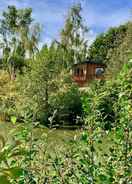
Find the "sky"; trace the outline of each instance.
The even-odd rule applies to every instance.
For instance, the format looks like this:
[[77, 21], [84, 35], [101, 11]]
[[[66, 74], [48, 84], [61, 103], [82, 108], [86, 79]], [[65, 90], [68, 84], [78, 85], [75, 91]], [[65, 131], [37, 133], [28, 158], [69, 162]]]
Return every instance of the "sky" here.
[[59, 37], [60, 30], [62, 29], [64, 25], [64, 21], [66, 17], [68, 10], [73, 4], [77, 3], [81, 3], [83, 8], [82, 15], [84, 19], [84, 23], [87, 25], [90, 30], [88, 36], [89, 41], [91, 42], [95, 39], [97, 35], [109, 29], [110, 27], [117, 26], [132, 19], [132, 12], [131, 14], [132, 6], [132, 0], [0, 0], [0, 16], [2, 15], [2, 11], [6, 9], [8, 5], [14, 5], [18, 8], [22, 8], [31, 7], [33, 10], [33, 17], [35, 21], [40, 23], [43, 28], [42, 37], [41, 35], [42, 40], [42, 44], [45, 43], [49, 43], [54, 39], [58, 39]]

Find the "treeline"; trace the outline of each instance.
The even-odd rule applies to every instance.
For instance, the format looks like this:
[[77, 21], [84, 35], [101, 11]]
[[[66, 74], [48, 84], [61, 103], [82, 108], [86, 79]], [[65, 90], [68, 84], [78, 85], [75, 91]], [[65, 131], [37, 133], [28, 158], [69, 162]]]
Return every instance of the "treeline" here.
[[[7, 10], [3, 12], [3, 15], [0, 21], [1, 49], [2, 57], [0, 61], [1, 72], [0, 107], [1, 120], [2, 119], [10, 120], [10, 116], [16, 116], [19, 122], [23, 121], [30, 118], [34, 121], [38, 121], [46, 125], [52, 126], [56, 124], [58, 125], [68, 123], [72, 125], [75, 124], [80, 124], [84, 123], [83, 116], [83, 102], [84, 92], [80, 91], [77, 85], [72, 81], [72, 77], [70, 72], [74, 63], [81, 62], [88, 58], [92, 61], [102, 62], [106, 64], [106, 80], [116, 77], [125, 63], [131, 58], [132, 35], [132, 23], [130, 22], [115, 28], [111, 28], [105, 33], [100, 34], [90, 47], [88, 47], [88, 38], [86, 41], [86, 36], [89, 30], [84, 24], [81, 14], [81, 5], [74, 5], [69, 11], [64, 24], [64, 27], [60, 33], [60, 37], [59, 41], [54, 39], [50, 45], [44, 44], [40, 50], [39, 47], [39, 42], [41, 38], [41, 26], [32, 19], [32, 11], [30, 8], [24, 9], [18, 9], [13, 6], [9, 6]], [[107, 103], [102, 105], [102, 108], [107, 109], [103, 116], [104, 117], [110, 111], [111, 113], [106, 120], [108, 125], [114, 121], [115, 115], [112, 109], [112, 104]], [[104, 84], [100, 83], [98, 88], [103, 89], [106, 84], [104, 81]], [[90, 94], [92, 102], [93, 100]]]

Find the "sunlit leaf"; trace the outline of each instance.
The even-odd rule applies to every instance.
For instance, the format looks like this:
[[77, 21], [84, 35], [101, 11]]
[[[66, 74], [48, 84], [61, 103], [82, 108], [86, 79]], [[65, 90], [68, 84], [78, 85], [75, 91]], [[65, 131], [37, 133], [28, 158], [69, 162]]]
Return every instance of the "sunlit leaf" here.
[[15, 126], [17, 119], [15, 116], [11, 116], [11, 120], [12, 124], [14, 124]]

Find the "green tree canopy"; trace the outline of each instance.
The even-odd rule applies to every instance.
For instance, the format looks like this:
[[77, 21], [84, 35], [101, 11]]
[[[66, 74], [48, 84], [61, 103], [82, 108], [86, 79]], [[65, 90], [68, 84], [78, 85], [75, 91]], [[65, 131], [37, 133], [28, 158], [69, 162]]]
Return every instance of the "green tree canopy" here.
[[39, 39], [40, 28], [38, 24], [34, 24], [33, 22], [32, 15], [32, 9], [28, 8], [22, 9], [18, 9], [14, 6], [8, 6], [7, 10], [3, 12], [3, 15], [0, 21], [0, 28], [1, 44], [1, 48], [3, 55], [3, 65], [7, 68], [11, 78], [15, 77], [16, 70], [19, 69], [21, 72], [21, 68], [25, 65], [25, 58], [27, 54], [31, 56], [37, 48], [38, 39]]
[[75, 5], [71, 8], [65, 21], [65, 23], [64, 27], [61, 32], [61, 43], [63, 47], [64, 51], [64, 55], [66, 64], [66, 66], [70, 67], [76, 62], [80, 62], [85, 59], [86, 59], [86, 56], [88, 47], [87, 43], [86, 34], [88, 32], [88, 28], [85, 26], [84, 25], [83, 19], [81, 15], [81, 11], [82, 9], [80, 4], [76, 4], [78, 5]]
[[123, 25], [119, 26], [120, 27], [111, 28], [105, 33], [100, 34], [93, 43], [90, 47], [89, 52], [89, 56], [91, 60], [96, 60], [96, 61], [104, 63], [109, 64], [109, 60], [108, 55], [109, 50], [113, 50], [115, 48], [119, 47], [119, 46], [122, 42], [126, 35], [127, 34], [128, 24]]

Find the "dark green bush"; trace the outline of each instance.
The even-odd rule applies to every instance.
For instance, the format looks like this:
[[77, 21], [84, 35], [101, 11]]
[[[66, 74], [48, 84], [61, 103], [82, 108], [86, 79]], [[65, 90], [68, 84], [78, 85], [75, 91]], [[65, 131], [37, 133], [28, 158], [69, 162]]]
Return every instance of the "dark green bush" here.
[[64, 88], [61, 89], [56, 93], [50, 97], [49, 103], [51, 108], [51, 112], [52, 112], [56, 111], [53, 122], [55, 124], [65, 124], [65, 123], [69, 125], [74, 125], [78, 123], [77, 120], [82, 115], [82, 111], [81, 96], [78, 87], [76, 85], [72, 84], [72, 85], [67, 86], [65, 90]]

